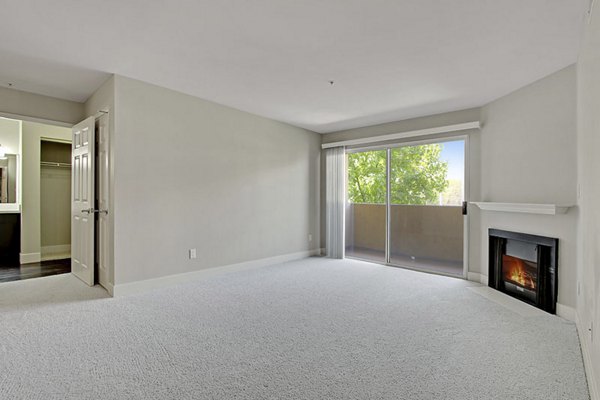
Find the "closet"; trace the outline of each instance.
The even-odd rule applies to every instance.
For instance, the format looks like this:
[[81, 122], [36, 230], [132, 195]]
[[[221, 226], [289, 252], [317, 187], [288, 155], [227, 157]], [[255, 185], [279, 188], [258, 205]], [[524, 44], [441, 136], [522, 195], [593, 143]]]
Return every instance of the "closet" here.
[[42, 140], [40, 150], [40, 203], [41, 255], [43, 260], [70, 258], [71, 230], [70, 218], [71, 168], [71, 143], [46, 140]]

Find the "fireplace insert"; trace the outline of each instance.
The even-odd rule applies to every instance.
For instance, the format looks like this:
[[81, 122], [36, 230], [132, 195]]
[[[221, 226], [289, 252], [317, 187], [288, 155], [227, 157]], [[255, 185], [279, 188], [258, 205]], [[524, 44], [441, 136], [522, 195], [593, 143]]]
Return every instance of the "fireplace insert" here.
[[505, 231], [496, 229], [489, 229], [489, 286], [555, 315], [556, 309], [558, 281], [557, 277], [558, 245], [558, 239], [522, 233]]

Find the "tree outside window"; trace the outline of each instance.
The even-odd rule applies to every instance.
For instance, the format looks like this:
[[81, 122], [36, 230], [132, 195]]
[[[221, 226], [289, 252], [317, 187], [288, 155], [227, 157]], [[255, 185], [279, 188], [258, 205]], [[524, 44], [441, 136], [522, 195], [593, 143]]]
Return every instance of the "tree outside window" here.
[[[400, 147], [391, 149], [391, 177], [390, 181], [391, 191], [391, 204], [424, 205], [459, 205], [462, 200], [462, 181], [457, 179], [448, 179], [448, 162], [441, 159], [443, 144], [428, 144], [424, 145]], [[386, 204], [386, 150], [381, 150], [348, 154], [348, 199], [352, 203]]]

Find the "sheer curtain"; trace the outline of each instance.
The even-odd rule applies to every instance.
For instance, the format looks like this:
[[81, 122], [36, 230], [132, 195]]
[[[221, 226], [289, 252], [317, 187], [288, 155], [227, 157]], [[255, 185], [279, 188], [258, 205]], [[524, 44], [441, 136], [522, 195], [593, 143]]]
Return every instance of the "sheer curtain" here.
[[345, 202], [345, 149], [343, 146], [326, 149], [326, 247], [327, 257], [340, 259], [344, 258], [344, 224]]

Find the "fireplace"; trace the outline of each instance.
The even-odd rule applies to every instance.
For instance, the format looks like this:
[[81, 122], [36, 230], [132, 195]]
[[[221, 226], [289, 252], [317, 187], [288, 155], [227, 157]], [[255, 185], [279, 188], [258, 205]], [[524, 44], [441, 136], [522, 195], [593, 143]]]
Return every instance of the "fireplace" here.
[[489, 286], [535, 306], [550, 313], [555, 314], [556, 310], [558, 279], [557, 281], [558, 239], [515, 232], [506, 231], [495, 229], [489, 229]]

